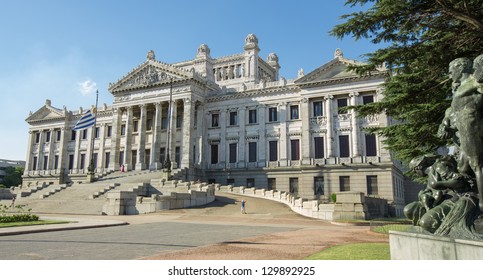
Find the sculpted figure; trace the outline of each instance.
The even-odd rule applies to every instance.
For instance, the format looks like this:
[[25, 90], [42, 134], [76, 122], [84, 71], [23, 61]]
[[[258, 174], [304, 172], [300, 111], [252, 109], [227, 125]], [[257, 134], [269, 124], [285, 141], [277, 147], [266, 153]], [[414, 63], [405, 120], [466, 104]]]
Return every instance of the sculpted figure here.
[[413, 159], [410, 163], [410, 168], [419, 176], [428, 178], [427, 186], [425, 190], [421, 191], [418, 195], [419, 200], [408, 204], [404, 209], [404, 213], [413, 223], [432, 233], [436, 231], [442, 223], [445, 217], [452, 209], [455, 203], [459, 198], [458, 193], [464, 193], [470, 190], [471, 186], [468, 180], [457, 171], [457, 161], [452, 157], [448, 156], [426, 155]]
[[[452, 61], [449, 66], [449, 74], [453, 81], [453, 97], [451, 105], [451, 110], [454, 117], [454, 127], [459, 134], [458, 141], [460, 155], [458, 167], [459, 172], [465, 175], [470, 176], [474, 174], [479, 195], [479, 207], [483, 212], [483, 110], [483, 102], [481, 90], [481, 84], [477, 81], [482, 79], [481, 60], [481, 55], [475, 61], [475, 72], [472, 68], [472, 62], [466, 58], [459, 58]], [[476, 75], [471, 75], [474, 71]]]

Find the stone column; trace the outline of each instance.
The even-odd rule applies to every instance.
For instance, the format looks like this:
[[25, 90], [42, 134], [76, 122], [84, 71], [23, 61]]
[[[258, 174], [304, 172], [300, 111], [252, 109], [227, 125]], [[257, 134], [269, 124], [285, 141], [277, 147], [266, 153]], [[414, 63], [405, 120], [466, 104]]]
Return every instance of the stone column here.
[[132, 138], [133, 126], [133, 107], [129, 105], [126, 109], [127, 116], [125, 128], [125, 142], [124, 155], [124, 159], [123, 159], [125, 171], [134, 170], [134, 165], [133, 167], [131, 161], [132, 151], [131, 153], [132, 147], [132, 142], [133, 136]]
[[26, 162], [24, 172], [25, 177], [27, 174], [28, 176], [29, 171], [31, 171], [31, 166], [30, 166], [32, 159], [32, 149], [34, 145], [34, 132], [30, 130], [29, 129], [28, 148], [27, 146]]
[[325, 99], [326, 103], [326, 110], [327, 130], [326, 134], [327, 152], [327, 158], [334, 157], [333, 145], [334, 141], [333, 128], [334, 130], [332, 107], [333, 97], [332, 95], [328, 95]]
[[54, 153], [55, 155], [54, 141], [55, 137], [54, 132], [55, 132], [54, 128], [50, 128], [49, 130], [50, 134], [49, 144], [48, 161], [48, 166], [47, 164], [48, 170], [50, 170], [54, 169]]
[[192, 126], [194, 122], [194, 111], [195, 107], [190, 98], [184, 98], [184, 111], [182, 129], [182, 145], [181, 150], [182, 154], [181, 165], [182, 168], [189, 168], [193, 166], [192, 159], [193, 152], [194, 152], [192, 143], [191, 142], [191, 136]]
[[45, 132], [46, 131], [42, 130], [40, 132], [39, 146], [38, 153], [38, 166], [37, 170], [43, 170], [44, 152], [44, 147], [45, 135], [44, 137]]
[[[122, 115], [121, 108], [113, 108], [112, 132], [111, 139], [110, 160], [109, 165], [109, 169], [112, 170], [120, 170], [119, 162], [120, 144], [121, 133]], [[127, 152], [126, 150], [125, 153]]]
[[196, 131], [196, 151], [197, 149], [196, 155], [195, 164], [201, 165], [202, 164], [203, 154], [204, 149], [203, 148], [203, 143], [205, 127], [205, 122], [203, 116], [204, 116], [203, 111], [201, 104], [195, 103], [197, 107], [196, 110], [197, 114], [196, 115], [197, 120]]
[[220, 128], [220, 135], [219, 156], [219, 160], [220, 158], [219, 164], [225, 168], [226, 166], [227, 160], [227, 156], [226, 149], [227, 151], [226, 142], [226, 132], [227, 120], [226, 116], [227, 114], [227, 110], [225, 109], [221, 109], [220, 112], [219, 122]]
[[245, 129], [246, 121], [246, 107], [242, 106], [243, 107], [240, 107], [238, 115], [239, 115], [239, 127], [238, 158], [238, 167], [241, 168], [245, 168], [246, 164], [246, 155], [245, 151], [246, 139], [246, 133]]
[[93, 142], [95, 141], [95, 131], [96, 127], [95, 126], [91, 126], [88, 130], [89, 131], [87, 139], [88, 139], [86, 156], [85, 157], [85, 168], [87, 171], [89, 167], [91, 162], [91, 156], [93, 156], [93, 152], [94, 148]]
[[68, 137], [66, 136], [68, 125], [67, 121], [61, 129], [61, 136], [59, 146], [60, 144], [59, 151], [59, 159], [58, 172], [62, 173], [65, 171], [63, 170], [68, 170], [68, 165], [67, 158], [68, 154], [67, 151]]
[[139, 130], [139, 143], [137, 153], [137, 157], [136, 170], [143, 170], [146, 168], [145, 165], [145, 154], [146, 132], [146, 104], [142, 104], [138, 107], [140, 107], [140, 111]]
[[74, 168], [74, 173], [79, 173], [79, 169], [80, 153], [80, 149], [81, 135], [82, 131], [80, 129], [79, 131], [75, 131], [75, 144], [74, 159], [73, 170]]
[[279, 165], [282, 166], [287, 166], [288, 164], [287, 149], [288, 151], [288, 145], [287, 124], [288, 126], [287, 119], [287, 113], [288, 115], [287, 109], [288, 103], [284, 102], [280, 103], [279, 103], [280, 121], [280, 137], [279, 135], [280, 142], [279, 161]]
[[167, 113], [170, 114], [169, 120], [170, 122], [170, 134], [169, 145], [169, 153], [170, 159], [172, 163], [172, 169], [177, 168], [179, 167], [180, 163], [176, 163], [176, 165], [173, 163], [175, 163], [176, 135], [177, 128], [176, 128], [177, 106], [177, 100], [173, 100], [172, 103], [169, 108], [170, 112]]
[[257, 166], [260, 167], [265, 167], [266, 165], [267, 151], [266, 144], [266, 106], [261, 104], [258, 108], [259, 124], [259, 136], [258, 147], [259, 153]]
[[99, 128], [100, 130], [99, 150], [98, 151], [98, 163], [97, 161], [98, 170], [101, 170], [101, 172], [104, 172], [105, 166], [104, 164], [105, 160], [105, 139], [107, 124], [105, 123], [103, 124], [101, 124]]
[[154, 122], [153, 127], [154, 127], [152, 135], [152, 139], [151, 143], [152, 143], [150, 154], [150, 169], [153, 170], [157, 170], [162, 168], [162, 163], [159, 162], [160, 143], [161, 123], [162, 110], [161, 103], [156, 101], [155, 106], [155, 111]]
[[309, 106], [310, 102], [307, 98], [303, 98], [300, 103], [301, 109], [302, 130], [301, 143], [301, 154], [302, 164], [307, 165], [311, 164], [310, 153], [311, 142], [310, 127], [310, 122]]
[[[359, 144], [359, 121], [357, 117], [355, 109], [351, 109], [351, 117], [352, 129], [351, 133], [352, 139], [352, 157], [357, 157], [361, 155]], [[359, 93], [357, 92], [353, 92], [349, 95], [351, 98], [351, 105], [353, 106], [357, 106], [358, 104], [358, 99]]]

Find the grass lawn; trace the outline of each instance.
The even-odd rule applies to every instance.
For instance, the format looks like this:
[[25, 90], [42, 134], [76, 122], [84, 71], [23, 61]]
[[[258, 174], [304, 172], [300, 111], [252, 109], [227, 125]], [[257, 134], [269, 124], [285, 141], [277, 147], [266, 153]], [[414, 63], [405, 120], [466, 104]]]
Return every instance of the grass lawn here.
[[388, 234], [390, 230], [395, 231], [407, 231], [413, 225], [403, 224], [386, 224], [388, 225], [384, 225], [376, 227], [372, 230], [375, 232], [381, 233]]
[[21, 222], [1, 223], [0, 224], [0, 228], [9, 227], [27, 226], [36, 225], [54, 224], [58, 224], [69, 223], [69, 221], [49, 220], [37, 220], [39, 221]]
[[388, 243], [359, 243], [355, 244], [338, 245], [328, 248], [306, 258], [306, 260], [390, 260], [390, 251]]

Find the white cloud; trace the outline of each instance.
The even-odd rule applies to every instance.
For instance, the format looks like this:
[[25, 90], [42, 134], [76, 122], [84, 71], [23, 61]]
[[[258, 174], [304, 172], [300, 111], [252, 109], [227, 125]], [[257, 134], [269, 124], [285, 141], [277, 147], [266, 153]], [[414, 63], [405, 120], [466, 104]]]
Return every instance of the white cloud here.
[[91, 95], [95, 93], [97, 89], [97, 85], [96, 82], [92, 81], [91, 79], [87, 79], [87, 80], [78, 83], [79, 90], [83, 96], [87, 96]]

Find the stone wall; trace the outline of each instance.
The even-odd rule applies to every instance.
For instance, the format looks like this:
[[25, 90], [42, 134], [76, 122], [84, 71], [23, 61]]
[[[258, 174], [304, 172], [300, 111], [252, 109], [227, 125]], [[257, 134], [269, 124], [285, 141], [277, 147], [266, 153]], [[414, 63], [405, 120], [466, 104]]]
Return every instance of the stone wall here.
[[154, 193], [151, 185], [145, 184], [128, 191], [112, 191], [107, 193], [107, 201], [103, 207], [103, 214], [108, 215], [132, 215], [149, 213], [162, 210], [167, 210], [200, 206], [215, 201], [215, 185], [204, 186], [197, 190], [187, 188], [186, 192], [182, 192], [184, 188], [176, 189], [179, 192], [164, 189], [160, 192]]
[[305, 216], [325, 220], [342, 220], [369, 219], [387, 216], [388, 212], [387, 200], [378, 198], [365, 197], [363, 192], [341, 192], [337, 193], [337, 203], [323, 203], [318, 200], [309, 200], [296, 197], [292, 194], [285, 192], [271, 190], [251, 188], [226, 186], [219, 186], [218, 191], [227, 192], [268, 199], [277, 201], [286, 204], [295, 212]]

